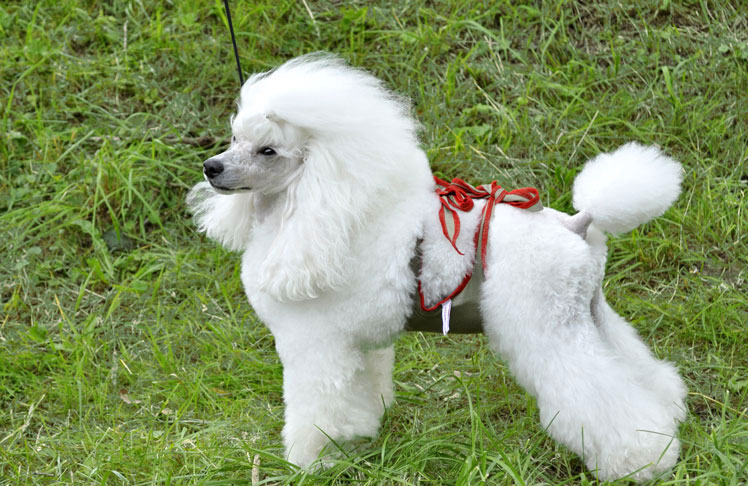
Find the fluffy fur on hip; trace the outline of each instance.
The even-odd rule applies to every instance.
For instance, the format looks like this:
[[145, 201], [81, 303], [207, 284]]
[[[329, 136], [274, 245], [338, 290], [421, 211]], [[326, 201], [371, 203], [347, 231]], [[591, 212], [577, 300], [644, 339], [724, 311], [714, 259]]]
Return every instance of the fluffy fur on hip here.
[[[442, 239], [434, 181], [406, 101], [389, 92], [378, 79], [327, 55], [312, 55], [293, 60], [272, 71], [252, 76], [242, 88], [237, 113], [232, 120], [232, 147], [204, 162], [205, 181], [196, 185], [187, 198], [201, 232], [242, 255], [242, 281], [251, 306], [273, 334], [283, 368], [285, 413], [284, 440], [288, 460], [305, 467], [330, 459], [331, 444], [376, 434], [384, 408], [392, 402], [393, 341], [404, 328], [418, 300], [416, 274], [411, 264], [420, 247], [443, 273], [429, 275], [433, 283], [459, 281], [471, 262], [455, 266], [452, 246]], [[574, 184], [574, 206], [581, 212], [573, 217], [549, 208], [535, 214], [505, 205], [496, 206], [488, 236], [485, 279], [479, 295], [482, 324], [491, 347], [506, 360], [518, 382], [537, 398], [542, 424], [554, 438], [582, 457], [602, 480], [626, 476], [645, 480], [671, 469], [678, 456], [677, 428], [685, 413], [685, 388], [673, 365], [656, 359], [630, 325], [607, 304], [602, 288], [607, 253], [604, 232], [625, 232], [663, 213], [679, 195], [681, 178], [680, 166], [656, 148], [630, 144], [589, 161]], [[500, 181], [504, 186], [522, 185], [522, 181]], [[478, 220], [476, 213], [465, 215], [465, 222]]]

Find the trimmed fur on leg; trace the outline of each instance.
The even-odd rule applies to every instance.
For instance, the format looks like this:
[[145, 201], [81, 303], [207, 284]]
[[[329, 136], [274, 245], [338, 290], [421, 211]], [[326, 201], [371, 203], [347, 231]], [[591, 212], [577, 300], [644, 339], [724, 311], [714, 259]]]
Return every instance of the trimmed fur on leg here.
[[[625, 362], [598, 327], [592, 315], [591, 304], [599, 282], [599, 261], [587, 243], [562, 225], [551, 214], [529, 214], [503, 207], [496, 210], [488, 256], [488, 268], [481, 301], [486, 333], [492, 346], [508, 362], [510, 369], [520, 383], [537, 398], [542, 423], [554, 438], [584, 458], [588, 468], [597, 471], [600, 479], [612, 479], [628, 475], [639, 480], [647, 479], [672, 467], [678, 456], [679, 444], [675, 437], [678, 415], [659, 396], [642, 383], [638, 368]], [[543, 282], [543, 286], [507, 285], [518, 274], [526, 281]], [[657, 372], [652, 356], [638, 365]]]

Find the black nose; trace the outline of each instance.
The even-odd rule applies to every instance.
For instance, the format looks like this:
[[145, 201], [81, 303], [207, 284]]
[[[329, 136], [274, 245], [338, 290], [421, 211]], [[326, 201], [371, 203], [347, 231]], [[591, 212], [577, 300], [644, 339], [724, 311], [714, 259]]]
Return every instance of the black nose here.
[[213, 179], [224, 171], [224, 167], [221, 161], [214, 157], [214, 158], [209, 159], [204, 162], [204, 173], [209, 179]]

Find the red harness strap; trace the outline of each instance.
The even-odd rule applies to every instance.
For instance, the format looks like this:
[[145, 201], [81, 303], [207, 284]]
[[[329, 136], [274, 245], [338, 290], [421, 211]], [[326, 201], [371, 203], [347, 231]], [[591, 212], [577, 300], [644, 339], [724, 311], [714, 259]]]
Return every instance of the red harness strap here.
[[[488, 185], [483, 185], [476, 188], [458, 178], [454, 178], [450, 184], [434, 176], [437, 185], [436, 192], [440, 198], [441, 206], [439, 212], [439, 218], [444, 235], [450, 242], [457, 253], [464, 255], [455, 245], [460, 232], [460, 219], [457, 211], [467, 212], [473, 209], [475, 199], [487, 199], [481, 215], [481, 221], [476, 230], [474, 237], [477, 252], [479, 247], [482, 265], [484, 270], [486, 265], [486, 251], [489, 227], [494, 206], [499, 203], [505, 203], [521, 209], [528, 209], [539, 203], [539, 194], [537, 189], [529, 187], [508, 191], [504, 190], [495, 180]], [[431, 307], [426, 306], [420, 280], [418, 282], [418, 289], [421, 307], [425, 311], [433, 311], [462, 292], [469, 282], [472, 276], [471, 270], [454, 291]], [[446, 218], [448, 213], [452, 217], [454, 229], [454, 233], [451, 237]], [[477, 244], [480, 237], [480, 245]]]

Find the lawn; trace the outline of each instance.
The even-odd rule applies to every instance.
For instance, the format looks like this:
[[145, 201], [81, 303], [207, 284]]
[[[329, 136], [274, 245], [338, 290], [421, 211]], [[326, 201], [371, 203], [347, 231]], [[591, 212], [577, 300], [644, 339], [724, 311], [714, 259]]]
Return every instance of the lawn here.
[[[187, 190], [202, 178], [201, 162], [226, 145], [239, 84], [221, 1], [3, 2], [0, 11], [0, 484], [216, 485], [221, 484], [366, 484], [370, 485], [589, 484], [598, 482], [574, 454], [551, 441], [539, 424], [536, 402], [517, 386], [481, 336], [403, 335], [397, 343], [396, 402], [386, 413], [380, 436], [359, 446], [326, 471], [305, 475], [284, 462], [280, 434], [282, 423], [281, 368], [271, 336], [248, 306], [239, 281], [239, 258], [197, 234], [184, 202]], [[629, 318], [659, 357], [675, 362], [688, 384], [689, 417], [681, 427], [682, 459], [661, 484], [746, 484], [748, 465], [748, 9], [743, 2], [718, 0], [603, 2], [546, 1], [515, 5], [505, 1], [367, 2], [260, 0], [231, 3], [244, 72], [264, 71], [298, 54], [320, 50], [333, 52], [383, 78], [392, 89], [410, 98], [423, 127], [421, 138], [436, 174], [481, 183], [496, 179], [506, 187], [538, 186], [544, 205], [571, 211], [570, 185], [586, 159], [631, 140], [658, 144], [685, 167], [684, 194], [662, 218], [612, 240], [605, 291], [614, 308]]]

